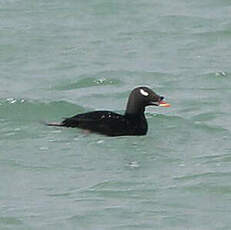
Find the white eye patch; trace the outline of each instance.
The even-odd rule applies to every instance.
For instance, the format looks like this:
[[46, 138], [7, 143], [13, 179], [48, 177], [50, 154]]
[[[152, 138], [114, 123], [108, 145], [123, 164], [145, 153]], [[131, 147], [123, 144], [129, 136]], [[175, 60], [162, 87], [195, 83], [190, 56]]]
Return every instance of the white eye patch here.
[[149, 94], [149, 93], [142, 89], [140, 89], [140, 93], [144, 96], [148, 96]]

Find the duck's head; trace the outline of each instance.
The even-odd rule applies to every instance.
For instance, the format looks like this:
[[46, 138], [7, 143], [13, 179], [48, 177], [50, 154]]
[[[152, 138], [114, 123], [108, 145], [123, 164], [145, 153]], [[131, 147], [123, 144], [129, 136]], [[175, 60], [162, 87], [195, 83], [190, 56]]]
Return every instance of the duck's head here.
[[170, 107], [171, 105], [164, 101], [164, 97], [157, 94], [151, 89], [147, 87], [138, 87], [134, 89], [133, 89], [128, 99], [127, 105], [126, 114], [132, 114], [143, 113], [145, 109], [146, 106], [153, 106]]

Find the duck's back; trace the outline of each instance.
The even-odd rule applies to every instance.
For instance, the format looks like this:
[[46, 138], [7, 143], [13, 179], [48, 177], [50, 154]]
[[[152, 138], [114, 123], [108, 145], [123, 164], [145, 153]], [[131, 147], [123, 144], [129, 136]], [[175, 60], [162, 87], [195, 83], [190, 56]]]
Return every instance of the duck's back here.
[[81, 114], [65, 119], [61, 124], [62, 126], [71, 127], [76, 127], [95, 132], [110, 136], [133, 135], [145, 135], [147, 131], [147, 124], [145, 119], [141, 118], [125, 116], [120, 114], [109, 111], [95, 111]]

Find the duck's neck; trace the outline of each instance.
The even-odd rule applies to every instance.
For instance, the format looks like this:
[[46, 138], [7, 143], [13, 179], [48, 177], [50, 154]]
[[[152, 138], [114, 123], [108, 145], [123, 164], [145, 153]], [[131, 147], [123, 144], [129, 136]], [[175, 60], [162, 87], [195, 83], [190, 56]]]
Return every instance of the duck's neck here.
[[128, 100], [125, 114], [128, 115], [139, 115], [144, 116], [145, 107], [140, 103], [136, 100], [135, 101], [134, 95], [130, 95]]
[[144, 111], [144, 107], [135, 110], [134, 108], [138, 108], [133, 106], [131, 108], [128, 106], [126, 111], [125, 113], [125, 117], [129, 120], [128, 124], [130, 124], [130, 127], [132, 131], [133, 132], [137, 135], [145, 135], [147, 133], [148, 127], [147, 121], [145, 117]]

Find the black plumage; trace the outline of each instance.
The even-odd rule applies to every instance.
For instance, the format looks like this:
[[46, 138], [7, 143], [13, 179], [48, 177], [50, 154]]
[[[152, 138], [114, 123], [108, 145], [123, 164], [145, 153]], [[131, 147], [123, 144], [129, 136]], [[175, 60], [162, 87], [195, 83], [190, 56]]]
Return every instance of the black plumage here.
[[144, 135], [147, 133], [148, 127], [146, 119], [144, 113], [145, 107], [151, 105], [169, 107], [170, 105], [163, 101], [164, 97], [159, 96], [148, 87], [138, 87], [131, 92], [127, 103], [127, 107], [124, 115], [123, 115], [109, 111], [96, 111], [79, 114], [69, 118], [67, 118], [60, 123], [48, 123], [49, 126], [57, 126], [70, 127], [75, 128], [75, 127], [106, 135], [109, 136], [137, 135]]

